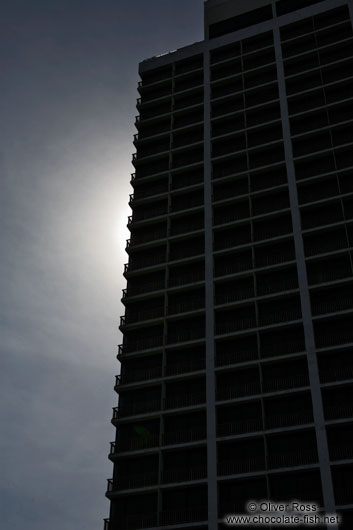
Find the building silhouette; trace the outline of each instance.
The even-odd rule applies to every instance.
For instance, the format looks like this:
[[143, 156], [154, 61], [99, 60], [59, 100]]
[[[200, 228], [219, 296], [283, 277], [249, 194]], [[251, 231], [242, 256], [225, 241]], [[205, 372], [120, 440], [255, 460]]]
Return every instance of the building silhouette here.
[[119, 401], [111, 420], [118, 430], [109, 457], [114, 464], [114, 477], [108, 481], [107, 497], [111, 500], [110, 519], [105, 521], [105, 530], [120, 530], [161, 528], [211, 530], [225, 527], [222, 521], [227, 514], [244, 512], [249, 499], [299, 500], [318, 503], [326, 513], [342, 513], [344, 524], [338, 528], [353, 529], [353, 69], [352, 0], [208, 0], [205, 4], [205, 41], [141, 62], [136, 124], [133, 187], [130, 203], [133, 212], [127, 223], [132, 235], [126, 246], [130, 258], [124, 272], [128, 285], [122, 296], [126, 311], [120, 322], [124, 342], [119, 348], [121, 374], [115, 378]]

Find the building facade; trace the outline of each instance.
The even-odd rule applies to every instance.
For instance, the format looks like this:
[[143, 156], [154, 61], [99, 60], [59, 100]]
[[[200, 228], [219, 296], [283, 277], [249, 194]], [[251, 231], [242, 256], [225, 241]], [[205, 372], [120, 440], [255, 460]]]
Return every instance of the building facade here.
[[119, 347], [120, 375], [115, 378], [119, 401], [111, 420], [118, 430], [109, 457], [114, 464], [114, 477], [108, 481], [107, 497], [111, 500], [110, 519], [105, 521], [105, 530], [121, 530], [162, 528], [206, 530], [222, 529], [225, 514], [244, 513], [247, 500], [256, 499], [315, 501], [327, 513], [342, 513], [343, 523], [339, 528], [353, 529], [353, 44], [353, 4], [351, 0], [208, 0], [205, 4], [205, 41], [141, 62], [136, 124], [133, 187], [130, 203], [133, 212], [127, 223], [132, 235], [126, 246], [129, 258], [124, 274], [128, 284], [122, 295], [126, 311], [120, 322], [124, 343]]

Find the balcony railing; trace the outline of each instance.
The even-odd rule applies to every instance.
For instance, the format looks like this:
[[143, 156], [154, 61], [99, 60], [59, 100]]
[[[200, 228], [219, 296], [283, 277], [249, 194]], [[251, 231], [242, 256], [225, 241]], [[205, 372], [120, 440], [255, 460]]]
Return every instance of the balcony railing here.
[[123, 298], [134, 296], [164, 289], [164, 282], [158, 281], [154, 281], [156, 282], [148, 282], [135, 285], [133, 285], [130, 281], [128, 289], [124, 289], [123, 292]]
[[192, 328], [190, 329], [186, 329], [182, 330], [182, 329], [174, 332], [170, 332], [168, 336], [168, 344], [183, 342], [204, 338], [205, 334], [205, 330], [202, 328]]
[[308, 424], [313, 422], [313, 415], [312, 410], [303, 410], [296, 412], [289, 412], [286, 414], [279, 414], [272, 417], [267, 415], [266, 422], [266, 426], [270, 429], [274, 428], [278, 428], [286, 426], [292, 426], [299, 425]]
[[151, 242], [161, 239], [165, 238], [167, 236], [166, 231], [167, 230], [157, 230], [152, 232], [144, 234], [136, 235], [131, 238], [126, 240], [126, 248], [129, 248], [135, 246], [140, 245]]
[[187, 407], [205, 403], [205, 394], [203, 393], [186, 394], [188, 393], [179, 396], [175, 395], [171, 396], [165, 399], [165, 408], [168, 409]]
[[141, 259], [135, 259], [131, 258], [127, 269], [125, 272], [129, 271], [133, 271], [148, 267], [152, 267], [152, 266], [161, 264], [165, 262], [166, 258], [165, 252], [159, 254], [155, 253], [155, 254], [144, 255]]
[[145, 220], [164, 215], [166, 215], [168, 211], [167, 206], [163, 206], [158, 208], [156, 207], [152, 209], [135, 210], [134, 215], [128, 217], [128, 225], [130, 225], [134, 222], [145, 221]]
[[186, 223], [183, 224], [179, 222], [176, 225], [172, 226], [171, 235], [174, 236], [192, 232], [194, 231], [203, 230], [204, 226], [203, 220], [198, 221], [200, 222], [191, 222], [186, 224]]
[[344, 403], [346, 404], [336, 404], [325, 407], [325, 418], [328, 420], [333, 420], [343, 418], [348, 418], [353, 417], [353, 404], [349, 403]]
[[245, 208], [244, 209], [238, 208], [236, 204], [235, 203], [233, 210], [226, 212], [222, 212], [222, 214], [218, 214], [216, 213], [214, 217], [214, 225], [219, 225], [224, 224], [235, 221], [250, 217], [249, 210]]
[[237, 435], [245, 433], [261, 431], [263, 430], [263, 423], [261, 418], [254, 418], [252, 419], [240, 419], [236, 421], [229, 422], [218, 424], [217, 428], [217, 432], [218, 436], [230, 436]]
[[258, 255], [256, 258], [256, 266], [259, 267], [265, 267], [281, 263], [283, 263], [295, 260], [295, 256], [291, 251], [287, 251], [289, 252], [275, 253], [264, 255]]
[[181, 260], [189, 258], [195, 256], [200, 255], [204, 253], [204, 247], [203, 245], [199, 245], [189, 246], [184, 245], [182, 248], [173, 248], [172, 246], [170, 253], [170, 260], [172, 261], [177, 260]]
[[174, 287], [184, 285], [191, 283], [195, 283], [200, 281], [204, 281], [204, 271], [202, 270], [203, 271], [198, 271], [192, 272], [178, 276], [171, 276], [169, 280], [169, 285], [170, 287]]
[[348, 365], [344, 367], [332, 367], [328, 369], [320, 371], [320, 378], [322, 383], [337, 381], [353, 379], [353, 366]]
[[158, 472], [152, 472], [150, 473], [140, 474], [136, 474], [118, 475], [116, 480], [108, 479], [108, 486], [107, 493], [128, 489], [142, 488], [155, 485], [158, 483]]
[[158, 306], [156, 307], [152, 307], [148, 309], [143, 310], [134, 312], [135, 311], [128, 311], [125, 316], [121, 316], [120, 321], [121, 326], [132, 324], [142, 321], [149, 320], [157, 318], [162, 317], [164, 313], [164, 306]]
[[196, 310], [201, 309], [203, 309], [205, 304], [204, 298], [186, 298], [184, 302], [177, 303], [171, 304], [168, 307], [168, 315], [170, 315], [187, 312]]
[[230, 387], [224, 386], [220, 384], [220, 387], [217, 392], [217, 400], [221, 401], [222, 400], [226, 400], [235, 399], [244, 396], [257, 394], [261, 393], [261, 386], [259, 381], [253, 381], [255, 382], [244, 383], [240, 383], [235, 386]]
[[163, 483], [174, 483], [187, 481], [200, 480], [207, 476], [207, 469], [206, 465], [202, 466], [193, 466], [185, 468], [177, 468], [163, 471], [162, 478]]
[[335, 441], [335, 445], [332, 445], [332, 447], [330, 447], [330, 459], [335, 461], [340, 460], [342, 460], [353, 459], [353, 446], [352, 444], [348, 444], [340, 441]]
[[203, 507], [189, 509], [183, 510], [181, 509], [177, 511], [167, 511], [161, 512], [160, 517], [160, 525], [168, 525], [183, 524], [197, 522], [203, 522], [208, 520], [208, 514], [207, 507], [203, 506]]
[[157, 513], [150, 513], [148, 514], [136, 514], [127, 516], [123, 522], [122, 526], [124, 530], [135, 530], [156, 527], [158, 524], [158, 520]]
[[278, 224], [266, 227], [255, 229], [254, 234], [254, 240], [257, 241], [263, 240], [270, 239], [292, 233], [292, 227], [288, 227], [284, 224], [282, 224], [279, 218]]
[[234, 261], [220, 264], [217, 268], [216, 276], [223, 276], [240, 272], [247, 270], [252, 270], [253, 266], [251, 258], [247, 260], [241, 260], [234, 258]]
[[137, 339], [128, 343], [123, 345], [123, 352], [128, 353], [136, 351], [140, 351], [146, 349], [150, 349], [162, 346], [164, 337], [162, 336], [156, 336], [154, 337], [148, 337], [139, 340]]
[[297, 289], [298, 287], [298, 282], [297, 278], [289, 278], [282, 281], [275, 281], [273, 282], [269, 281], [265, 283], [259, 282], [257, 291], [259, 296], [273, 293], [278, 292]]
[[265, 469], [265, 460], [264, 456], [257, 455], [259, 456], [245, 457], [240, 460], [234, 460], [219, 462], [218, 473], [220, 475], [229, 475], [247, 473], [251, 472]]
[[137, 186], [132, 195], [130, 195], [130, 201], [134, 201], [142, 199], [167, 192], [168, 190], [168, 185], [167, 183], [163, 183], [163, 184], [141, 188], [141, 189]]
[[216, 334], [223, 334], [230, 333], [251, 328], [256, 326], [256, 321], [255, 317], [251, 317], [239, 319], [235, 319], [231, 321], [218, 322], [216, 326]]
[[317, 303], [313, 302], [312, 307], [313, 314], [316, 315], [342, 311], [353, 308], [353, 299], [349, 297], [342, 297], [338, 299], [332, 299], [328, 301], [324, 302]]
[[313, 285], [332, 281], [349, 277], [352, 275], [352, 271], [343, 269], [341, 270], [336, 268], [332, 270], [319, 271], [321, 272], [314, 275], [314, 274], [311, 275], [309, 281], [310, 285]]
[[271, 468], [295, 467], [298, 466], [314, 464], [318, 462], [318, 458], [317, 453], [314, 449], [310, 451], [300, 448], [300, 452], [296, 452], [280, 454], [271, 455], [269, 458], [269, 463]]
[[305, 252], [307, 256], [312, 256], [327, 253], [333, 252], [337, 250], [343, 249], [348, 247], [348, 243], [346, 239], [328, 237], [320, 241], [310, 241], [310, 244], [305, 244]]
[[187, 443], [198, 441], [202, 440], [206, 438], [206, 429], [202, 428], [197, 429], [182, 430], [166, 432], [164, 435], [164, 444], [167, 445]]
[[266, 392], [279, 391], [285, 389], [293, 388], [304, 387], [309, 385], [309, 379], [308, 374], [296, 374], [298, 375], [268, 379], [264, 378], [263, 386], [263, 390]]
[[302, 318], [300, 309], [295, 309], [291, 310], [286, 310], [275, 312], [262, 312], [259, 321], [259, 325], [264, 326], [269, 325], [281, 322], [289, 322], [294, 320], [298, 320]]
[[205, 359], [191, 359], [183, 362], [176, 362], [167, 364], [166, 369], [166, 375], [168, 376], [186, 373], [195, 371], [204, 370], [205, 368]]
[[149, 401], [144, 401], [138, 402], [121, 405], [118, 407], [113, 408], [113, 421], [115, 421], [122, 417], [130, 416], [152, 412], [159, 410], [161, 405], [159, 400], [153, 400]]
[[121, 452], [130, 451], [144, 450], [149, 448], [158, 447], [159, 445], [159, 434], [154, 433], [150, 434], [147, 433], [145, 436], [137, 437], [129, 437], [128, 439], [124, 439], [118, 442], [111, 442], [111, 447], [110, 456], [116, 455]]
[[220, 292], [216, 293], [216, 304], [225, 304], [235, 302], [237, 301], [254, 297], [254, 290], [251, 288], [239, 288], [239, 289]]
[[153, 379], [161, 377], [162, 373], [161, 365], [155, 367], [143, 370], [142, 369], [130, 371], [116, 376], [116, 387], [120, 386], [141, 381]]
[[250, 350], [249, 351], [243, 350], [231, 352], [226, 351], [217, 353], [216, 360], [216, 366], [223, 366], [240, 363], [254, 360], [258, 359], [258, 355], [256, 351]]

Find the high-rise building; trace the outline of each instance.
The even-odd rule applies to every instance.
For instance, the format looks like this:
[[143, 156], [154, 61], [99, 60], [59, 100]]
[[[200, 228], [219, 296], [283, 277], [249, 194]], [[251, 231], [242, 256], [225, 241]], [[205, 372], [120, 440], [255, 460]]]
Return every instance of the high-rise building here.
[[122, 296], [126, 311], [120, 322], [124, 342], [118, 349], [122, 372], [115, 380], [120, 402], [112, 417], [118, 431], [109, 456], [114, 465], [114, 477], [108, 481], [107, 497], [111, 500], [110, 520], [106, 520], [106, 530], [120, 530], [160, 528], [211, 530], [223, 527], [224, 515], [245, 512], [245, 503], [251, 499], [292, 500], [317, 503], [327, 514], [342, 513], [345, 529], [353, 529], [353, 62], [352, 0], [208, 0], [205, 4], [205, 41], [141, 62], [134, 164], [130, 202], [133, 213], [127, 222], [132, 235], [126, 247], [130, 258], [124, 272], [128, 285]]

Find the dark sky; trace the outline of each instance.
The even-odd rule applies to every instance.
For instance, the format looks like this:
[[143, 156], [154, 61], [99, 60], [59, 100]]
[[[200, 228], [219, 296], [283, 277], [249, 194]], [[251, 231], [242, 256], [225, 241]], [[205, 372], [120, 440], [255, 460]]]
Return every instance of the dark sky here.
[[127, 259], [124, 252], [130, 180], [138, 63], [145, 58], [184, 46], [203, 38], [203, 0], [2, 0], [0, 10], [0, 141], [0, 215], [1, 253], [0, 288], [1, 292], [0, 405], [2, 434], [0, 442], [0, 527], [6, 530], [102, 530], [102, 518], [108, 516], [108, 502], [104, 499], [105, 481], [112, 473], [112, 466], [107, 459], [109, 443], [114, 437], [114, 430], [110, 424], [111, 410], [117, 398], [113, 390], [114, 376], [118, 371], [115, 346], [121, 341], [117, 325], [122, 310], [120, 296], [125, 283], [122, 274], [123, 264]]

